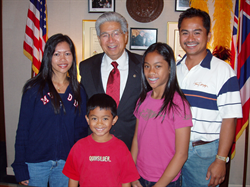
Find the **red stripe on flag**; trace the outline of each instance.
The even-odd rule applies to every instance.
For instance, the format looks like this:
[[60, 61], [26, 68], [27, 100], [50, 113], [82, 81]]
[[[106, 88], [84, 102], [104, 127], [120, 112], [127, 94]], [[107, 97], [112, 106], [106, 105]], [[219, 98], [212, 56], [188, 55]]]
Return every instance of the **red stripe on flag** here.
[[[244, 18], [249, 19], [250, 11], [250, 5], [248, 4], [247, 4], [246, 0], [242, 0], [241, 2], [240, 0], [240, 7], [241, 7], [239, 11], [237, 6], [235, 6], [235, 9], [234, 26], [237, 26], [237, 34], [233, 32], [231, 51], [231, 53], [233, 56], [231, 65], [234, 69], [236, 72], [238, 81], [241, 76], [241, 85], [248, 87], [249, 86], [245, 84], [249, 84], [247, 80], [249, 78], [246, 76], [242, 77], [243, 75], [240, 74], [244, 64], [245, 64], [247, 60], [250, 56], [249, 46], [250, 44], [250, 33], [246, 33], [246, 37], [245, 41], [241, 41], [242, 39], [242, 31], [248, 31], [250, 26], [249, 21], [245, 23], [242, 23], [243, 18], [239, 16], [246, 16], [247, 17]], [[231, 158], [233, 158], [235, 154], [235, 146], [236, 142], [239, 138], [249, 123], [249, 114], [250, 102], [250, 98], [245, 98], [246, 102], [245, 103], [242, 107], [243, 114], [243, 118], [237, 119], [237, 123], [234, 142], [232, 146], [232, 147], [231, 154], [232, 152]], [[249, 95], [244, 92], [244, 91], [248, 92], [250, 91], [244, 88], [241, 88], [241, 95]], [[236, 5], [239, 5], [239, 0], [235, 0]], [[250, 70], [245, 69], [247, 70], [242, 72], [245, 72]], [[243, 67], [247, 68], [247, 65]], [[238, 13], [240, 15], [237, 15], [237, 11]], [[243, 11], [244, 11], [244, 15], [243, 15]]]
[[44, 44], [47, 40], [47, 24], [46, 26], [47, 19], [46, 12], [47, 14], [46, 7], [46, 0], [30, 0], [30, 5], [28, 11], [27, 17], [27, 21], [25, 33], [25, 37], [23, 46], [24, 50], [24, 54], [30, 59], [32, 60], [32, 67], [36, 74], [37, 74], [40, 68], [41, 64], [42, 57], [44, 50]]
[[[30, 46], [25, 42], [24, 41], [23, 47], [25, 50], [26, 51], [30, 54], [34, 53], [33, 52], [33, 48]], [[32, 57], [34, 56], [32, 55], [31, 55]]]
[[240, 71], [241, 67], [245, 64], [246, 60], [249, 58], [250, 54], [250, 52], [248, 48], [249, 48], [250, 42], [250, 35], [248, 34], [244, 42], [241, 46], [241, 51], [238, 55], [238, 63], [237, 74], [237, 78], [241, 77], [240, 76]]
[[33, 22], [35, 27], [39, 30], [40, 26], [40, 20], [37, 19], [34, 13], [30, 10], [28, 10], [28, 17], [31, 21], [32, 19], [32, 23]]
[[241, 8], [243, 11], [244, 12], [249, 16], [250, 14], [250, 5], [248, 3], [244, 2], [243, 1]]

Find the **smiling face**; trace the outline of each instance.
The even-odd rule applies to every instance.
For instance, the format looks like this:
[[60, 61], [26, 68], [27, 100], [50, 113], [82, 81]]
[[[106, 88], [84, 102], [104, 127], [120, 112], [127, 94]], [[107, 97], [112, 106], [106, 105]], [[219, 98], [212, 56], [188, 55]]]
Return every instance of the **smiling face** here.
[[104, 52], [113, 60], [117, 60], [123, 53], [124, 52], [128, 37], [128, 33], [123, 34], [120, 23], [118, 22], [104, 22], [100, 27], [100, 35], [98, 38], [101, 46]]
[[201, 60], [206, 57], [207, 51], [206, 52], [207, 45], [207, 41], [208, 43], [211, 37], [211, 33], [206, 34], [208, 33], [206, 29], [203, 25], [203, 19], [200, 17], [193, 17], [191, 18], [184, 18], [181, 24], [180, 29], [180, 44], [188, 56], [192, 56]]
[[71, 52], [69, 44], [66, 42], [62, 42], [58, 43], [53, 54], [51, 63], [52, 65], [52, 69], [54, 74], [64, 74], [66, 75], [68, 71], [71, 67], [73, 62], [73, 56]]
[[95, 141], [100, 142], [105, 142], [109, 141], [112, 137], [112, 136], [109, 132], [111, 128], [116, 122], [118, 118], [118, 116], [115, 116], [114, 119], [110, 109], [100, 109], [100, 107], [96, 107], [95, 109], [90, 111], [88, 116], [86, 115], [85, 117], [89, 125], [89, 126], [93, 133], [92, 132], [92, 137]]
[[170, 73], [170, 69], [169, 64], [168, 62], [164, 60], [163, 56], [161, 56], [158, 52], [154, 51], [147, 54], [144, 61], [144, 74], [147, 81], [151, 87], [153, 91], [155, 91], [160, 94], [158, 95], [163, 95], [166, 85], [168, 82]]

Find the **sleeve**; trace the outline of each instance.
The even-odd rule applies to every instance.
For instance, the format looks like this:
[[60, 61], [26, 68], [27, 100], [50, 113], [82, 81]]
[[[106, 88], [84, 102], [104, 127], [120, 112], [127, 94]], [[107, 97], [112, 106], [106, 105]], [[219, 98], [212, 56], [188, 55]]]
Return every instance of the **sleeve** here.
[[31, 90], [28, 90], [28, 91], [24, 93], [22, 97], [20, 111], [18, 127], [16, 132], [15, 153], [15, 159], [13, 164], [12, 165], [15, 175], [17, 183], [18, 182], [22, 181], [27, 180], [31, 177], [29, 177], [28, 167], [25, 160], [26, 156], [26, 149], [28, 142], [30, 124], [33, 116], [33, 114], [36, 98], [35, 96], [31, 94]]
[[139, 107], [140, 109], [139, 104], [139, 98], [136, 103], [136, 105], [135, 109], [133, 113], [136, 118], [138, 119], [139, 117]]
[[223, 75], [219, 75], [224, 77], [223, 82], [220, 86], [219, 88], [219, 92], [217, 98], [217, 104], [220, 114], [222, 118], [241, 118], [242, 116], [242, 108], [238, 81], [236, 76], [234, 72], [231, 67], [224, 68], [224, 70]]
[[78, 146], [77, 142], [72, 148], [70, 151], [69, 155], [68, 156], [62, 172], [63, 174], [71, 179], [78, 181], [80, 180], [80, 173], [78, 171], [76, 165], [77, 167], [77, 162], [76, 158], [78, 158], [74, 155], [77, 155], [77, 144]]
[[140, 177], [140, 176], [137, 170], [131, 154], [126, 145], [124, 143], [123, 150], [123, 159], [120, 159], [123, 161], [121, 171], [121, 182], [123, 183], [127, 183], [135, 181], [139, 179]]
[[86, 92], [84, 90], [82, 86], [79, 87], [81, 87], [80, 92], [81, 90], [81, 96], [82, 102], [80, 104], [81, 111], [78, 110], [77, 114], [75, 118], [75, 120], [74, 127], [75, 125], [74, 134], [74, 141], [76, 142], [80, 139], [86, 137], [88, 134], [88, 126], [87, 122], [85, 118], [86, 112], [86, 102], [87, 104]]
[[175, 99], [176, 98], [178, 98], [179, 102], [177, 102], [178, 104], [178, 110], [174, 109], [174, 119], [175, 129], [186, 127], [190, 126], [191, 127], [193, 126], [192, 121], [192, 116], [189, 104], [188, 103], [186, 100], [182, 100], [182, 98], [178, 95], [178, 97], [176, 97], [177, 95], [175, 95]]

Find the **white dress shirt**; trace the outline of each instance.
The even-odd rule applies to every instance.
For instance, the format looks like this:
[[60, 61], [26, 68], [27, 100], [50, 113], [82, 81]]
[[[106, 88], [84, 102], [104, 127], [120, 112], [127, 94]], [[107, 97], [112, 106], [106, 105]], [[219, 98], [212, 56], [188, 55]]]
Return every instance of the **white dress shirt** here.
[[[124, 91], [128, 76], [128, 71], [129, 67], [128, 62], [128, 55], [126, 51], [124, 49], [124, 51], [120, 58], [116, 60], [115, 60], [118, 64], [118, 67], [117, 67], [120, 72], [120, 100]], [[106, 93], [107, 82], [108, 80], [109, 75], [113, 68], [113, 67], [111, 64], [114, 60], [110, 59], [105, 53], [102, 60], [101, 68], [101, 72], [102, 82], [105, 93]]]

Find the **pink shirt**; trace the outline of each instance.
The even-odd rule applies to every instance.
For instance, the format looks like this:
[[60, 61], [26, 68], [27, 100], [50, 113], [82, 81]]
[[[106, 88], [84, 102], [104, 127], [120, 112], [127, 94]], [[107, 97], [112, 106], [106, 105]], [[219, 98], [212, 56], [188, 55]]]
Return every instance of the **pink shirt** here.
[[[138, 130], [138, 151], [137, 162], [136, 166], [140, 176], [149, 181], [153, 182], [157, 182], [162, 175], [175, 153], [175, 129], [192, 126], [192, 121], [190, 109], [186, 102], [184, 106], [182, 100], [177, 91], [174, 96], [174, 103], [180, 108], [175, 108], [165, 115], [164, 121], [162, 115], [155, 118], [163, 103], [162, 99], [158, 100], [151, 97], [152, 90], [146, 94], [148, 95], [137, 111], [137, 108], [135, 109], [134, 114], [139, 121]], [[180, 175], [180, 171], [177, 176], [172, 180], [174, 181], [178, 179]]]

